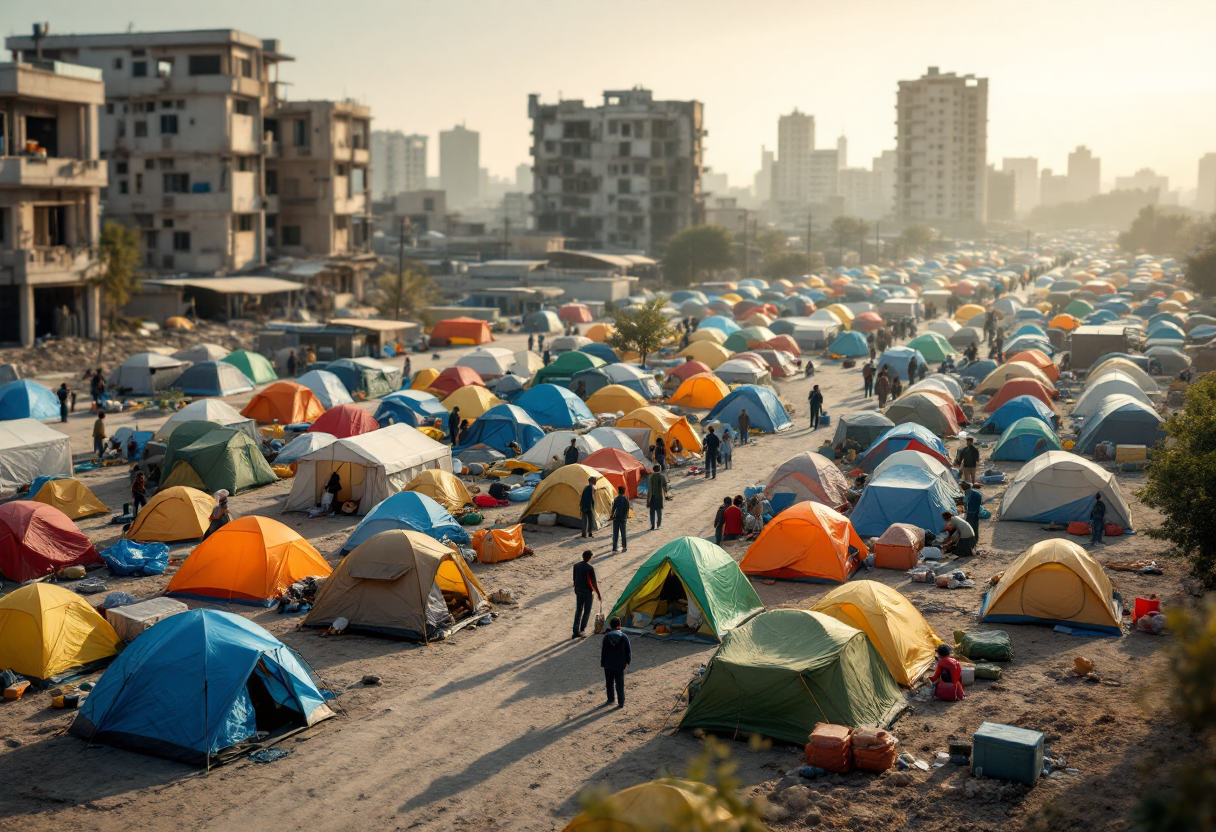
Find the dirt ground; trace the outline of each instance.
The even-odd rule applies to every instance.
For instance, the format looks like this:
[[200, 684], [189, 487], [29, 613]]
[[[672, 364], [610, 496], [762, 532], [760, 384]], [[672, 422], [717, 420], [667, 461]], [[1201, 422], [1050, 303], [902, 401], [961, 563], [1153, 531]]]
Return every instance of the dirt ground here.
[[[345, 713], [283, 743], [290, 756], [266, 766], [243, 760], [206, 773], [150, 757], [85, 744], [65, 733], [73, 715], [52, 709], [45, 692], [0, 705], [0, 828], [158, 831], [188, 825], [199, 830], [274, 827], [278, 829], [559, 830], [577, 811], [579, 793], [592, 784], [615, 791], [668, 772], [681, 773], [700, 741], [676, 730], [688, 684], [713, 647], [635, 637], [624, 711], [604, 709], [597, 638], [572, 642], [570, 569], [585, 545], [570, 529], [524, 529], [535, 555], [504, 564], [472, 566], [486, 589], [511, 588], [522, 603], [499, 609], [493, 624], [468, 629], [430, 647], [362, 636], [325, 637], [297, 629], [300, 617], [232, 606], [295, 648], [339, 695]], [[1007, 625], [1017, 652], [1000, 682], [978, 682], [958, 704], [914, 699], [894, 728], [905, 750], [929, 762], [951, 736], [968, 735], [987, 719], [1046, 731], [1048, 746], [1078, 772], [1044, 779], [1034, 789], [972, 779], [966, 770], [951, 765], [916, 774], [910, 787], [893, 786], [892, 773], [833, 776], [810, 782], [782, 776], [802, 762], [802, 749], [780, 745], [754, 752], [743, 742], [731, 742], [745, 794], [770, 798], [772, 829], [828, 828], [942, 830], [1122, 828], [1137, 795], [1168, 775], [1168, 758], [1194, 741], [1164, 717], [1165, 697], [1155, 686], [1165, 667], [1166, 638], [1132, 633], [1120, 639], [1075, 638], [1041, 626]], [[607, 605], [612, 605], [636, 569], [656, 548], [682, 534], [711, 536], [713, 514], [722, 497], [765, 482], [772, 469], [797, 452], [816, 449], [833, 428], [808, 429], [805, 402], [811, 381], [778, 382], [781, 397], [797, 405], [796, 428], [735, 449], [735, 466], [711, 484], [676, 471], [662, 530], [651, 532], [635, 520], [628, 554], [610, 555], [610, 534], [597, 534], [595, 563]], [[873, 570], [862, 577], [899, 587], [947, 641], [953, 630], [975, 628], [983, 584], [1031, 544], [1054, 535], [1031, 523], [984, 521], [979, 534], [982, 554], [971, 561], [977, 588], [952, 591], [910, 582], [904, 572]], [[279, 514], [291, 482], [283, 482], [233, 498], [235, 513], [273, 515], [299, 531], [333, 562], [354, 521]], [[860, 373], [825, 360], [816, 375], [833, 418], [875, 405], [862, 399]], [[1111, 573], [1126, 599], [1156, 591], [1167, 605], [1183, 600], [1182, 565], [1170, 560], [1162, 577]], [[754, 582], [767, 607], [809, 607], [829, 589], [818, 584]], [[1160, 556], [1161, 544], [1138, 535], [1109, 540], [1096, 554], [1102, 561]], [[115, 510], [127, 497], [126, 469], [119, 466], [80, 475]], [[1119, 475], [1139, 529], [1160, 520], [1133, 496], [1143, 476]], [[166, 577], [112, 580], [110, 588], [149, 598], [169, 581]], [[77, 455], [89, 452], [91, 417], [78, 412], [67, 425]], [[79, 524], [101, 548], [118, 537], [102, 516]], [[1094, 660], [1101, 682], [1077, 680], [1068, 672], [1078, 654]], [[111, 430], [126, 424], [154, 426], [165, 417], [135, 413], [109, 418]], [[447, 350], [439, 362], [415, 356], [414, 367], [451, 365], [461, 353]], [[490, 511], [488, 521], [514, 523], [520, 506]], [[994, 515], [1003, 487], [983, 489]], [[523, 336], [504, 336], [501, 345], [521, 350]], [[382, 676], [382, 686], [362, 686], [364, 673]], [[998, 464], [1012, 476], [1019, 465]]]

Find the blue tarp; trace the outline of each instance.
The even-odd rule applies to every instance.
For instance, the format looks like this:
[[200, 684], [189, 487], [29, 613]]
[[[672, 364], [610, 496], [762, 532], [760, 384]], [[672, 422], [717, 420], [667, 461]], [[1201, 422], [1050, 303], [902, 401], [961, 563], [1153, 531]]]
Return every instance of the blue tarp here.
[[594, 421], [594, 417], [583, 401], [570, 390], [550, 383], [543, 383], [527, 389], [515, 402], [515, 406], [522, 409], [538, 425], [555, 428], [567, 428], [575, 426], [583, 420]]
[[42, 385], [26, 379], [21, 379], [0, 386], [0, 421], [27, 418], [42, 420], [60, 418], [60, 405], [55, 393]]
[[525, 453], [544, 436], [544, 432], [521, 407], [510, 404], [501, 404], [492, 408], [474, 421], [465, 442], [455, 448], [454, 454], [476, 445], [485, 445], [508, 456], [514, 455], [507, 444], [512, 441], [519, 443]]
[[195, 364], [187, 369], [173, 382], [172, 387], [181, 391], [186, 396], [229, 396], [253, 390], [254, 384], [239, 368], [230, 363], [217, 361], [206, 361]]
[[1081, 434], [1073, 451], [1084, 456], [1091, 456], [1096, 445], [1101, 442], [1111, 442], [1115, 444], [1145, 445], [1151, 448], [1158, 440], [1165, 437], [1161, 429], [1163, 419], [1151, 406], [1139, 400], [1123, 394], [1115, 394], [1103, 400], [1097, 409], [1085, 419]]
[[608, 364], [616, 363], [620, 360], [612, 349], [608, 345], [601, 343], [593, 343], [581, 347], [579, 351], [595, 356]]
[[982, 433], [1000, 434], [1015, 422], [1025, 417], [1037, 417], [1053, 428], [1057, 425], [1058, 419], [1048, 406], [1034, 396], [1022, 395], [1009, 400], [1000, 406], [996, 411], [991, 414], [981, 429]]
[[847, 357], [860, 357], [867, 356], [869, 350], [865, 335], [860, 332], [850, 331], [844, 333], [834, 340], [827, 349], [828, 355], [837, 355]]
[[895, 465], [885, 471], [878, 477], [867, 483], [857, 504], [850, 516], [851, 523], [862, 537], [879, 537], [894, 523], [909, 523], [920, 528], [940, 532], [944, 527], [943, 512], [956, 510], [947, 485], [938, 477], [916, 466]]
[[441, 429], [446, 433], [449, 413], [442, 405], [439, 399], [432, 394], [416, 390], [399, 390], [384, 396], [374, 415], [375, 419], [382, 428], [392, 424], [406, 424], [413, 427], [432, 426], [435, 419], [440, 419]]
[[31, 499], [36, 496], [41, 489], [48, 481], [60, 479], [71, 479], [71, 477], [60, 475], [40, 475], [32, 481], [27, 497]]
[[444, 508], [428, 496], [414, 492], [399, 492], [377, 504], [363, 519], [342, 547], [342, 554], [347, 553], [374, 535], [386, 530], [403, 529], [417, 531], [442, 541], [446, 538], [465, 545], [469, 542], [468, 534], [455, 518]]
[[167, 544], [158, 542], [138, 543], [130, 540], [122, 539], [117, 543], [99, 551], [99, 555], [106, 563], [111, 573], [116, 576], [133, 576], [140, 577], [163, 574], [168, 565], [169, 549]]
[[[111, 439], [121, 450], [123, 458], [138, 460], [143, 458], [144, 450], [147, 443], [153, 439], [154, 431], [137, 431], [125, 426], [119, 428], [112, 434]], [[134, 455], [128, 454], [128, 446], [131, 438], [135, 438], [136, 446]]]
[[786, 429], [793, 424], [776, 394], [768, 388], [756, 385], [740, 385], [720, 401], [712, 408], [703, 421], [707, 423], [720, 421], [732, 427], [736, 425], [741, 411], [746, 408], [752, 427], [765, 432], [774, 432]]
[[908, 369], [911, 359], [916, 358], [916, 367], [925, 366], [928, 372], [933, 372], [923, 355], [919, 351], [900, 346], [888, 348], [880, 355], [876, 364], [876, 370], [880, 371], [885, 366], [889, 367], [889, 374], [897, 375], [901, 380], [906, 382], [915, 380], [909, 378]]
[[111, 745], [196, 765], [205, 765], [212, 754], [251, 738], [257, 730], [247, 683], [255, 673], [275, 703], [293, 712], [302, 727], [331, 715], [325, 706], [325, 697], [312, 682], [304, 665], [295, 654], [261, 627], [237, 615], [213, 610], [193, 610], [170, 616], [143, 633], [114, 660], [85, 701], [70, 731], [99, 744]]

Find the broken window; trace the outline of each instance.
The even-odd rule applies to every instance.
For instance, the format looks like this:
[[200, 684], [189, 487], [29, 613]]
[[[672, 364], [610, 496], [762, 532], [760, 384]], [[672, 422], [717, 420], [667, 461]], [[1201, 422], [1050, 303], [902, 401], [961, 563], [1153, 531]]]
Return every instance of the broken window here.
[[191, 55], [188, 60], [188, 71], [191, 76], [212, 75], [218, 75], [222, 74], [222, 59], [220, 55]]
[[157, 59], [157, 77], [163, 78], [172, 77], [174, 65], [172, 57], [167, 59]]
[[67, 207], [63, 205], [55, 206], [34, 206], [34, 245], [43, 247], [60, 246], [66, 245]]

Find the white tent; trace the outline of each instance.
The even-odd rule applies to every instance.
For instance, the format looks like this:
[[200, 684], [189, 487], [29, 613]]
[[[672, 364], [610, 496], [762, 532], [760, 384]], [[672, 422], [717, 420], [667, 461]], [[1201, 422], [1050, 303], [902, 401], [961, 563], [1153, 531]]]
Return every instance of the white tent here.
[[931, 381], [944, 386], [956, 401], [961, 401], [963, 394], [963, 389], [957, 377], [949, 374], [933, 373], [926, 377], [925, 382]]
[[1091, 386], [1099, 379], [1113, 372], [1118, 371], [1123, 373], [1132, 379], [1143, 392], [1150, 394], [1159, 392], [1159, 388], [1156, 382], [1143, 370], [1132, 362], [1123, 358], [1110, 358], [1089, 372], [1086, 379], [1087, 388]]
[[1088, 416], [1099, 408], [1104, 400], [1113, 395], [1126, 395], [1152, 407], [1152, 402], [1133, 378], [1122, 370], [1112, 370], [1091, 381], [1074, 405], [1073, 412], [1074, 417]]
[[958, 331], [962, 327], [951, 319], [937, 319], [932, 321], [925, 326], [926, 330], [940, 334], [947, 338], [947, 339]]
[[353, 399], [340, 379], [335, 374], [322, 370], [312, 370], [298, 377], [296, 382], [312, 390], [324, 408], [329, 409], [340, 405], [353, 403]]
[[[631, 454], [641, 462], [646, 462], [646, 453], [638, 443], [628, 434], [621, 429], [610, 427], [598, 427], [588, 432], [585, 437], [596, 440], [604, 447], [616, 448]], [[649, 435], [648, 429], [641, 429], [641, 434]]]
[[1078, 520], [1086, 523], [1096, 494], [1101, 493], [1107, 505], [1106, 522], [1131, 527], [1129, 508], [1122, 495], [1115, 476], [1087, 459], [1065, 451], [1048, 451], [1027, 462], [1011, 481], [1001, 501], [999, 516], [1001, 520], [1019, 520], [1041, 522]]
[[220, 399], [209, 398], [196, 401], [176, 412], [165, 421], [154, 435], [154, 441], [163, 441], [169, 438], [175, 428], [182, 423], [190, 421], [210, 421], [222, 426], [238, 429], [250, 436], [260, 447], [262, 438], [254, 421], [243, 416], [230, 405]]
[[10, 492], [42, 475], [73, 476], [73, 469], [70, 441], [66, 435], [34, 419], [24, 418], [0, 422], [0, 490]]
[[452, 461], [449, 447], [436, 442], [409, 425], [396, 424], [359, 436], [339, 440], [298, 460], [298, 469], [283, 511], [307, 511], [319, 504], [323, 490], [333, 472], [338, 472], [342, 487], [335, 502], [355, 501], [358, 505], [357, 514], [363, 515], [379, 502], [404, 489], [412, 479], [424, 470], [437, 469], [452, 472]]
[[514, 361], [508, 368], [511, 373], [525, 380], [531, 379], [535, 372], [544, 367], [543, 358], [535, 352], [524, 350], [514, 354]]
[[554, 455], [564, 462], [564, 453], [573, 437], [576, 441], [576, 446], [579, 451], [579, 462], [583, 461], [586, 457], [604, 447], [598, 440], [588, 435], [579, 435], [569, 431], [555, 431], [544, 436], [523, 455], [519, 460], [543, 468]]
[[335, 436], [324, 431], [301, 433], [285, 445], [274, 458], [274, 465], [287, 464], [298, 461], [309, 454], [328, 446], [337, 440]]
[[961, 488], [948, 467], [932, 457], [922, 452], [911, 450], [904, 450], [892, 454], [875, 467], [869, 479], [874, 480], [881, 474], [892, 467], [901, 465], [917, 467], [941, 479], [951, 494], [957, 496], [961, 496]]
[[194, 364], [210, 361], [219, 361], [229, 355], [231, 351], [219, 345], [207, 343], [204, 343], [173, 353], [171, 357]]
[[135, 395], [152, 395], [158, 390], [169, 386], [190, 366], [189, 362], [151, 352], [145, 352], [130, 357], [117, 368], [106, 383], [120, 392]]
[[456, 362], [456, 366], [468, 367], [478, 373], [483, 379], [496, 377], [504, 375], [512, 366], [515, 361], [515, 355], [510, 349], [496, 347], [476, 349], [464, 355]]
[[731, 359], [721, 364], [714, 370], [714, 374], [726, 384], [742, 384], [765, 385], [771, 383], [771, 376], [769, 372], [758, 369], [754, 363], [745, 359]]
[[584, 336], [561, 336], [552, 339], [549, 346], [551, 353], [557, 353], [575, 351], [592, 343], [591, 339]]
[[956, 397], [954, 391], [949, 383], [943, 380], [946, 376], [936, 375], [936, 377], [929, 377], [912, 385], [904, 390], [903, 395], [931, 390], [944, 393], [952, 399], [957, 402], [959, 397]]

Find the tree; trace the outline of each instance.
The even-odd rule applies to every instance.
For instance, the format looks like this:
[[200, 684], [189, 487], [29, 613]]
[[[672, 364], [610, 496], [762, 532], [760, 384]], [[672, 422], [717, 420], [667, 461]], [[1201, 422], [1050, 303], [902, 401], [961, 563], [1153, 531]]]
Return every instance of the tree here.
[[1118, 243], [1123, 250], [1134, 253], [1144, 251], [1154, 254], [1170, 256], [1183, 256], [1193, 251], [1204, 239], [1210, 230], [1209, 226], [1175, 210], [1161, 209], [1154, 205], [1149, 205], [1142, 208], [1127, 230], [1119, 234]]
[[720, 225], [702, 225], [687, 228], [672, 236], [665, 245], [663, 260], [663, 270], [666, 280], [673, 284], [685, 286], [695, 282], [698, 275], [702, 273], [712, 274], [733, 264], [734, 258], [732, 250], [733, 244], [729, 232]]
[[141, 234], [136, 228], [108, 220], [102, 228], [98, 252], [100, 271], [94, 283], [99, 287], [101, 304], [101, 330], [99, 337], [97, 364], [101, 365], [107, 326], [112, 333], [116, 327], [118, 310], [128, 302], [131, 294], [139, 288], [142, 277], [139, 268], [141, 256]]
[[662, 310], [666, 303], [666, 298], [660, 297], [641, 305], [639, 309], [618, 309], [614, 315], [615, 332], [606, 339], [607, 345], [613, 349], [637, 352], [641, 357], [641, 362], [644, 367], [648, 355], [656, 351], [675, 337], [675, 332]]
[[777, 229], [767, 229], [758, 233], [755, 238], [755, 245], [759, 250], [762, 260], [766, 260], [777, 257], [784, 253], [788, 242], [786, 235]]
[[813, 273], [823, 268], [823, 257], [816, 252], [810, 259], [805, 252], [785, 252], [765, 260], [762, 267], [762, 272], [766, 277], [775, 278], [784, 278], [799, 277]]
[[398, 314], [404, 319], [420, 319], [425, 325], [427, 314], [424, 308], [438, 300], [439, 292], [428, 272], [421, 268], [407, 267], [404, 274], [397, 272], [386, 273], [377, 279], [376, 284], [381, 293], [376, 305], [380, 315], [390, 318]]
[[913, 224], [906, 227], [901, 234], [899, 240], [902, 249], [911, 252], [923, 252], [932, 244], [937, 237], [937, 231], [929, 226], [922, 224]]
[[1186, 273], [1188, 281], [1194, 289], [1205, 296], [1210, 297], [1216, 295], [1216, 240], [1186, 259]]

